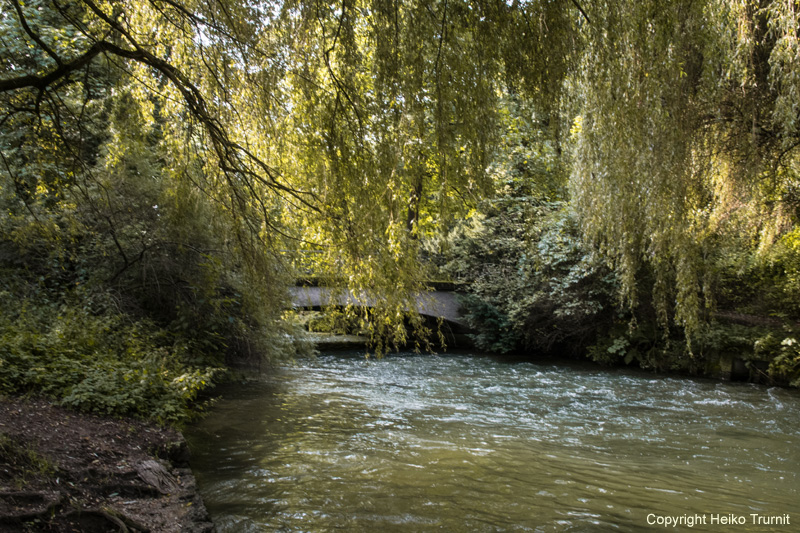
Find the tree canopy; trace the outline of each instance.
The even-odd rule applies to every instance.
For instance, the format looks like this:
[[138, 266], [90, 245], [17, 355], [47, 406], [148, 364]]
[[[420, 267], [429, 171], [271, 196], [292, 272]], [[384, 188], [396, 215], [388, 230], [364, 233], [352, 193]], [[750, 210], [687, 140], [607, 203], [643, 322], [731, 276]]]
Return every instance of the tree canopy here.
[[[339, 279], [380, 299], [387, 314], [377, 323], [394, 324], [403, 314], [408, 293], [421, 287], [426, 275], [419, 242], [449, 229], [497, 185], [487, 172], [502, 145], [503, 117], [510, 97], [527, 101], [571, 171], [568, 182], [572, 206], [585, 237], [622, 279], [620, 293], [632, 308], [640, 299], [636, 282], [643, 267], [655, 271], [654, 299], [664, 325], [674, 320], [691, 334], [699, 329], [717, 272], [706, 259], [737, 239], [767, 252], [778, 246], [795, 258], [797, 249], [800, 56], [796, 0], [672, 0], [656, 2], [385, 0], [300, 1], [174, 0], [117, 1], [4, 0], [0, 23], [0, 117], [4, 199], [20, 209], [55, 206], [71, 187], [87, 187], [114, 168], [159, 175], [177, 186], [175, 194], [199, 194], [224, 218], [227, 250], [262, 277], [288, 266]], [[135, 260], [119, 241], [119, 272]]]
[[637, 299], [634, 278], [641, 265], [648, 262], [657, 274], [655, 298], [665, 323], [672, 308], [675, 320], [696, 332], [704, 308], [713, 304], [711, 289], [716, 274], [707, 259], [733, 238], [754, 241], [764, 249], [792, 231], [797, 222], [798, 148], [800, 141], [798, 126], [799, 55], [797, 3], [792, 1], [732, 2], [673, 1], [654, 3], [599, 4], [594, 8], [579, 72], [575, 74], [575, 146], [571, 188], [586, 233], [621, 272], [625, 294], [633, 304]]

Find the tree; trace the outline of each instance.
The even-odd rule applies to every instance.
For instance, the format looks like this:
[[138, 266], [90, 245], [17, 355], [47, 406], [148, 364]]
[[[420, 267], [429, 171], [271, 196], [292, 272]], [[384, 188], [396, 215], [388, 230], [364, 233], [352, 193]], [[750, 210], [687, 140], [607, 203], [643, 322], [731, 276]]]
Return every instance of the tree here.
[[[69, 406], [112, 414], [134, 414], [172, 421], [183, 419], [199, 390], [208, 386], [224, 362], [238, 361], [254, 352], [258, 357], [285, 355], [297, 346], [281, 319], [289, 279], [274, 256], [280, 236], [266, 232], [271, 220], [259, 215], [270, 207], [269, 174], [246, 174], [247, 149], [235, 146], [200, 100], [191, 98], [201, 90], [172, 65], [178, 48], [154, 41], [126, 18], [145, 15], [116, 5], [7, 2], [0, 16], [2, 71], [0, 78], [0, 151], [3, 160], [0, 169], [0, 297], [4, 310], [0, 326], [0, 386], [5, 392], [44, 393]], [[160, 23], [176, 22], [167, 14]]]
[[769, 1], [701, 2], [679, 0], [667, 2], [598, 3], [590, 9], [591, 23], [585, 27], [585, 49], [573, 82], [576, 120], [573, 127], [576, 143], [571, 189], [585, 232], [621, 274], [623, 292], [632, 308], [637, 303], [636, 277], [642, 265], [648, 264], [655, 273], [654, 299], [664, 325], [672, 320], [685, 327], [689, 338], [700, 330], [707, 309], [714, 307], [712, 294], [717, 275], [713, 259], [724, 255], [726, 243], [745, 235], [763, 251], [797, 225], [796, 195], [800, 138], [798, 126], [798, 22], [796, 2]]
[[[548, 4], [422, 0], [410, 3], [377, 1], [241, 3], [229, 0], [117, 2], [86, 0], [64, 4], [56, 0], [4, 0], [0, 104], [4, 123], [36, 137], [52, 130], [52, 144], [67, 154], [53, 155], [56, 164], [84, 170], [92, 165], [97, 143], [87, 143], [88, 116], [84, 111], [102, 95], [125, 89], [138, 101], [146, 124], [157, 124], [172, 169], [201, 163], [201, 170], [192, 174], [194, 186], [222, 206], [231, 218], [241, 254], [253, 265], [270, 249], [273, 260], [298, 247], [321, 252], [317, 267], [378, 298], [390, 322], [404, 314], [409, 295], [425, 278], [417, 257], [418, 238], [444, 225], [490, 187], [484, 173], [494, 146], [496, 106], [501, 78], [523, 80], [522, 71], [537, 74], [523, 86], [552, 102], [551, 94], [536, 85], [557, 86], [566, 73], [564, 46], [555, 46], [549, 56], [541, 53], [551, 43], [542, 28], [563, 28], [567, 13]], [[5, 170], [19, 183], [30, 158], [6, 161]], [[527, 60], [544, 67], [538, 71], [523, 68]], [[30, 188], [36, 189], [40, 176], [29, 175]], [[78, 134], [68, 136], [65, 122], [71, 122]], [[565, 31], [554, 34], [566, 42]], [[521, 46], [516, 31], [526, 37]], [[55, 188], [71, 186], [64, 180]]]
[[[716, 274], [704, 257], [717, 254], [720, 230], [734, 225], [766, 248], [784, 238], [796, 222], [798, 130], [797, 5], [791, 1], [720, 0], [612, 3], [427, 0], [400, 3], [383, 0], [242, 3], [231, 0], [149, 0], [142, 2], [4, 0], [0, 92], [3, 125], [22, 133], [4, 152], [6, 170], [20, 189], [34, 190], [42, 178], [55, 184], [58, 171], [24, 175], [28, 160], [43, 168], [91, 166], [105, 114], [87, 112], [103, 91], [111, 95], [122, 82], [144, 111], [144, 121], [158, 126], [173, 169], [197, 165], [192, 185], [228, 212], [241, 254], [249, 264], [297, 261], [295, 249], [313, 251], [317, 270], [378, 296], [389, 317], [403, 316], [404, 297], [420, 287], [425, 276], [418, 257], [419, 238], [446, 228], [494, 186], [485, 174], [498, 142], [498, 117], [503, 91], [531, 101], [546, 119], [559, 153], [566, 146], [574, 163], [569, 188], [585, 234], [621, 275], [623, 296], [635, 308], [637, 271], [645, 264], [655, 272], [655, 301], [664, 325], [673, 319], [691, 334], [700, 328]], [[58, 151], [31, 150], [25, 134], [50, 137]], [[68, 185], [76, 172], [66, 170], [57, 183]]]

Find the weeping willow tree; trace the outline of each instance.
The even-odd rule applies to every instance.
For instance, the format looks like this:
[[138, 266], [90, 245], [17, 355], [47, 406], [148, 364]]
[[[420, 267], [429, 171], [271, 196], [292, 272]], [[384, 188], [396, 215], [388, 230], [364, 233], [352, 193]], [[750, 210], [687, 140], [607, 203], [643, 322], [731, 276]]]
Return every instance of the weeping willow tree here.
[[425, 273], [419, 258], [419, 239], [438, 231], [489, 187], [485, 175], [493, 144], [499, 51], [490, 31], [501, 13], [459, 2], [346, 2], [338, 3], [284, 3], [279, 18], [284, 29], [288, 74], [293, 89], [285, 106], [291, 111], [286, 124], [291, 159], [285, 165], [299, 181], [313, 189], [324, 217], [309, 216], [297, 221], [304, 229], [302, 238], [316, 251], [316, 274], [342, 280], [375, 307], [373, 324], [377, 338], [404, 340], [403, 316], [414, 304], [410, 297], [422, 289]]
[[[235, 56], [241, 64], [248, 52], [249, 10], [239, 6], [150, 3], [16, 1], [4, 1], [0, 24], [1, 65], [0, 94], [3, 193], [8, 219], [3, 228], [3, 240], [25, 247], [40, 237], [55, 250], [38, 255], [58, 255], [69, 270], [82, 260], [102, 283], [124, 292], [153, 293], [138, 298], [149, 314], [164, 318], [186, 334], [194, 327], [211, 334], [210, 345], [220, 326], [203, 325], [203, 314], [233, 315], [234, 300], [250, 299], [249, 309], [262, 308], [266, 323], [275, 324], [282, 306], [268, 304], [284, 298], [286, 279], [275, 266], [281, 235], [275, 229], [276, 191], [287, 196], [302, 196], [262, 160], [229, 117], [232, 107], [242, 107], [237, 94], [226, 92], [224, 62]], [[238, 286], [239, 296], [222, 295], [232, 284]], [[109, 249], [92, 240], [100, 233]]]
[[[411, 295], [421, 288], [426, 273], [419, 259], [419, 239], [445, 227], [491, 187], [485, 173], [495, 147], [497, 110], [503, 82], [516, 84], [549, 107], [567, 71], [567, 55], [573, 44], [569, 28], [578, 11], [549, 3], [514, 4], [457, 0], [302, 2], [239, 2], [227, 0], [150, 0], [143, 2], [4, 0], [0, 89], [3, 126], [24, 132], [4, 150], [4, 170], [21, 202], [30, 208], [34, 196], [20, 191], [57, 194], [73, 186], [95, 166], [103, 144], [112, 153], [125, 153], [124, 136], [104, 136], [109, 124], [101, 103], [123, 96], [136, 102], [127, 126], [156, 134], [165, 175], [207, 198], [227, 217], [232, 251], [257, 279], [269, 283], [268, 273], [311, 261], [315, 274], [340, 281], [381, 311], [373, 323], [378, 337], [403, 339], [406, 331], [398, 326], [412, 306]], [[47, 163], [54, 172], [37, 173]]]
[[[100, 1], [4, 0], [0, 23], [0, 121], [6, 134], [3, 147], [4, 195], [30, 208], [36, 198], [52, 200], [110, 160], [105, 154], [124, 153], [124, 136], [109, 135], [109, 103], [123, 96], [135, 103], [124, 128], [137, 128], [159, 143], [153, 163], [181, 191], [202, 196], [226, 222], [226, 244], [235, 264], [245, 265], [256, 285], [279, 285], [275, 272], [309, 267], [316, 275], [342, 282], [381, 310], [373, 324], [380, 337], [405, 336], [399, 325], [426, 276], [419, 241], [446, 228], [493, 187], [486, 173], [498, 142], [498, 119], [505, 92], [530, 101], [549, 125], [557, 147], [570, 146], [572, 200], [585, 233], [621, 275], [623, 296], [632, 307], [640, 300], [635, 283], [643, 264], [656, 273], [654, 297], [663, 324], [673, 320], [691, 332], [699, 329], [714, 275], [705, 260], [725, 231], [763, 246], [786, 241], [796, 221], [799, 74], [796, 2], [687, 0], [636, 2], [414, 0], [271, 1], [193, 0]], [[279, 290], [263, 297], [279, 308]]]
[[656, 277], [652, 296], [663, 326], [673, 321], [685, 328], [689, 339], [700, 330], [709, 309], [713, 308], [714, 262], [726, 241], [736, 240], [762, 252], [796, 234], [800, 130], [800, 49], [797, 1], [679, 1], [594, 3], [588, 12], [591, 22], [583, 27], [584, 44], [578, 68], [570, 79], [573, 110], [574, 163], [571, 181], [574, 204], [586, 234], [615, 267], [622, 280], [622, 295], [632, 307], [640, 300], [636, 280], [643, 267], [650, 268]]
[[[569, 14], [546, 3], [512, 7], [504, 2], [347, 0], [339, 2], [283, 2], [270, 11], [259, 46], [270, 51], [271, 62], [261, 65], [264, 71], [279, 63], [280, 81], [277, 85], [250, 84], [256, 100], [269, 100], [272, 164], [314, 198], [311, 209], [296, 205], [287, 212], [286, 225], [294, 228], [312, 274], [350, 288], [357, 297], [373, 307], [371, 326], [376, 340], [405, 341], [404, 318], [421, 327], [420, 319], [406, 312], [416, 306], [412, 298], [424, 288], [428, 273], [420, 255], [420, 241], [446, 230], [493, 187], [486, 171], [496, 152], [499, 108], [506, 81], [517, 83], [546, 106], [553, 106], [555, 91], [566, 74], [567, 34], [546, 35], [547, 23], [562, 29], [569, 26]], [[561, 39], [548, 55], [543, 51]]]

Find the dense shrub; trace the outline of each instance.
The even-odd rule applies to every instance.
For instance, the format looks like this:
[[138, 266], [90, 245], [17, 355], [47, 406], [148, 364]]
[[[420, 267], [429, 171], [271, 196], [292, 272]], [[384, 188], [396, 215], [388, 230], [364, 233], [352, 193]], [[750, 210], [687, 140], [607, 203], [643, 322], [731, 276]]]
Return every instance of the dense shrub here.
[[[522, 349], [537, 352], [565, 351], [573, 354], [580, 353], [593, 343], [601, 329], [606, 329], [612, 324], [615, 312], [613, 301], [615, 279], [612, 274], [581, 243], [576, 224], [564, 204], [538, 201], [527, 198], [508, 198], [504, 203], [515, 211], [528, 213], [527, 217], [515, 217], [506, 213], [490, 213], [481, 217], [457, 237], [453, 247], [453, 257], [446, 268], [468, 284], [471, 294], [462, 301], [466, 321], [476, 332], [473, 336], [478, 347], [488, 351], [507, 352]], [[539, 231], [530, 232], [531, 226]]]
[[60, 303], [36, 295], [23, 298], [7, 290], [0, 292], [0, 303], [5, 311], [0, 320], [0, 387], [7, 394], [42, 394], [54, 399], [60, 404], [82, 410], [111, 415], [134, 415], [166, 422], [177, 422], [187, 417], [199, 391], [211, 385], [215, 376], [222, 372], [221, 367], [198, 365], [185, 345], [147, 320], [131, 321], [130, 317], [101, 308], [87, 305], [86, 295], [78, 290]]

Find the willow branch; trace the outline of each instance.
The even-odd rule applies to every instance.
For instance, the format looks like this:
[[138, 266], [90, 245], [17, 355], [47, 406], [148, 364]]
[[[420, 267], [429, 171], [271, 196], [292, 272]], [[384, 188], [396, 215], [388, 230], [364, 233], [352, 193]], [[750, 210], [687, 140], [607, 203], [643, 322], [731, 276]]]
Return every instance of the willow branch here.
[[57, 81], [67, 77], [72, 73], [82, 68], [90, 63], [94, 58], [105, 50], [107, 43], [101, 41], [95, 43], [87, 49], [81, 55], [66, 63], [60, 63], [57, 67], [46, 74], [41, 75], [29, 74], [20, 76], [13, 78], [0, 80], [0, 93], [13, 91], [26, 88], [33, 88], [44, 90]]
[[587, 23], [591, 24], [591, 21], [588, 15], [578, 2], [577, 0], [571, 0], [574, 5], [580, 12], [585, 19], [586, 19]]

